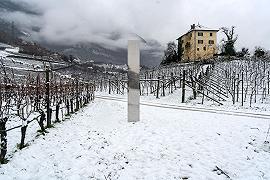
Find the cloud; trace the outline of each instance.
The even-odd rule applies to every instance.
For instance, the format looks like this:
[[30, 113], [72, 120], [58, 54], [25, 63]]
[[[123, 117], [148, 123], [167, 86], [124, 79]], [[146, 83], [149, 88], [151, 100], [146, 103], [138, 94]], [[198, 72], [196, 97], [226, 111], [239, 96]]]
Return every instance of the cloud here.
[[[11, 12], [5, 15], [10, 19], [14, 20], [23, 25], [26, 29], [31, 30], [32, 26], [41, 28], [39, 32], [32, 31], [34, 39], [56, 43], [72, 44], [80, 42], [92, 42], [115, 47], [126, 47], [127, 41], [132, 35], [137, 34], [146, 39], [155, 39], [164, 45], [169, 41], [174, 40], [190, 28], [190, 24], [199, 22], [203, 25], [216, 28], [227, 26], [235, 25], [237, 34], [239, 34], [239, 39], [237, 43], [237, 47], [243, 46], [252, 48], [256, 45], [260, 45], [270, 49], [270, 41], [267, 40], [270, 29], [270, 25], [265, 23], [269, 20], [268, 8], [270, 4], [269, 0], [262, 0], [258, 1], [250, 0], [203, 0], [134, 0], [132, 1], [126, 0], [32, 0], [11, 0], [15, 2], [27, 4], [30, 8], [39, 13], [39, 15], [31, 15], [20, 12]], [[223, 37], [220, 33], [219, 40]]]
[[[183, 3], [186, 8], [183, 9], [183, 13], [186, 18], [184, 22], [186, 27], [191, 22], [199, 22], [203, 25], [216, 28], [224, 27], [236, 26], [236, 32], [239, 36], [238, 40], [236, 44], [237, 48], [246, 47], [253, 49], [255, 46], [259, 45], [270, 49], [270, 41], [268, 41], [268, 35], [270, 31], [270, 25], [266, 23], [269, 21], [270, 15], [268, 8], [270, 5], [270, 1], [266, 0], [255, 1], [253, 0], [214, 0], [216, 1], [206, 0], [202, 1], [198, 0], [190, 0], [192, 1], [185, 0]], [[218, 34], [218, 39], [221, 40], [224, 36], [220, 31]]]

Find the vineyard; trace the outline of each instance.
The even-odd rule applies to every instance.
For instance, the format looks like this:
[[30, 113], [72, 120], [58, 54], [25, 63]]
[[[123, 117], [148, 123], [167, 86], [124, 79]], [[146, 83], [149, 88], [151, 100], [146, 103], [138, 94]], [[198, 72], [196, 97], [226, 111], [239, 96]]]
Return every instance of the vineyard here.
[[217, 1], [159, 0], [146, 1], [72, 0], [0, 0], [0, 180], [151, 180], [270, 180], [270, 45], [269, 36], [270, 0], [252, 1], [221, 0]]
[[[11, 67], [7, 65], [8, 59], [6, 58], [0, 59], [1, 64], [0, 85], [0, 123], [1, 145], [1, 150], [0, 161], [3, 163], [5, 159], [8, 149], [13, 149], [15, 145], [20, 149], [24, 148], [26, 145], [27, 130], [29, 126], [31, 131], [37, 131], [41, 134], [46, 134], [46, 128], [53, 127], [53, 123], [61, 122], [62, 121], [71, 114], [77, 111], [94, 99], [94, 85], [91, 83], [78, 78], [72, 78], [68, 75], [64, 75], [58, 72], [60, 70], [68, 67], [69, 66], [57, 67], [47, 62], [43, 62], [39, 64], [40, 69], [36, 69], [28, 67], [21, 68], [15, 67]], [[37, 129], [33, 130], [33, 127], [38, 129], [37, 125], [39, 126], [39, 130]]]
[[[270, 68], [268, 60], [247, 58], [243, 59], [216, 59], [212, 61], [201, 63], [190, 63], [162, 66], [152, 69], [142, 69], [140, 74], [141, 114], [141, 121], [137, 123], [127, 123], [127, 84], [128, 76], [125, 71], [113, 72], [109, 70], [94, 73], [92, 69], [88, 69], [89, 73], [80, 71], [72, 63], [60, 62], [30, 58], [22, 59], [14, 56], [1, 58], [0, 99], [0, 107], [1, 163], [5, 164], [0, 169], [0, 173], [4, 178], [28, 176], [38, 179], [43, 178], [57, 177], [65, 179], [76, 174], [87, 179], [115, 179], [126, 176], [126, 173], [134, 172], [131, 176], [135, 178], [144, 177], [144, 171], [151, 171], [150, 174], [169, 179], [192, 177], [198, 180], [202, 174], [215, 179], [221, 178], [234, 179], [248, 176], [251, 171], [264, 172], [250, 175], [254, 179], [262, 176], [269, 177], [267, 164], [265, 158], [269, 158], [269, 113], [260, 113], [255, 110], [266, 111], [269, 103], [270, 80], [269, 74]], [[179, 167], [184, 169], [183, 173], [179, 175]], [[232, 107], [240, 111], [231, 111]]]
[[[0, 97], [0, 106], [1, 162], [4, 162], [9, 149], [11, 150], [15, 147], [20, 149], [24, 148], [29, 140], [33, 139], [36, 133], [45, 135], [47, 128], [53, 127], [53, 123], [64, 121], [70, 115], [94, 100], [94, 91], [103, 92], [103, 93], [124, 95], [128, 92], [127, 85], [127, 73], [115, 73], [105, 72], [98, 74], [91, 79], [84, 79], [82, 75], [77, 77], [71, 76], [72, 72], [67, 71], [72, 65], [60, 62], [46, 61], [37, 62], [33, 59], [29, 59], [23, 63], [14, 58], [1, 58]], [[164, 66], [152, 69], [141, 70], [140, 79], [140, 92], [141, 96], [151, 96], [158, 99], [177, 93], [178, 97], [176, 102], [185, 103], [211, 105], [219, 105], [222, 109], [222, 105], [230, 105], [248, 108], [253, 107], [264, 107], [264, 104], [268, 102], [270, 87], [269, 71], [270, 71], [269, 61], [265, 59], [258, 59], [247, 58], [243, 59], [217, 59], [205, 63], [187, 63]]]
[[[140, 83], [140, 92], [141, 96], [152, 96], [159, 98], [170, 95], [176, 91], [180, 91], [180, 98], [182, 103], [191, 102], [202, 104], [206, 103], [209, 104], [213, 103], [217, 105], [222, 105], [226, 104], [246, 107], [259, 106], [266, 102], [269, 96], [270, 86], [269, 88], [270, 80], [269, 78], [270, 64], [267, 59], [254, 59], [250, 58], [238, 59], [225, 59], [221, 58], [208, 63], [195, 63], [172, 65], [144, 71], [141, 72]], [[127, 75], [120, 74], [113, 77], [102, 77], [97, 81], [95, 82], [97, 90], [102, 92], [106, 92], [109, 94], [123, 94], [127, 93]]]

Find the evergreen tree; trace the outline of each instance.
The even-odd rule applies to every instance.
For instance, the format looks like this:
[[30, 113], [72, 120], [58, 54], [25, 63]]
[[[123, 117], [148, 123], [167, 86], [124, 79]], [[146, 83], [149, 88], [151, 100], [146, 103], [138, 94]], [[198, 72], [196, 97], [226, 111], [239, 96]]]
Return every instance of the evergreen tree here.
[[263, 57], [266, 53], [264, 49], [260, 47], [255, 47], [254, 56], [258, 58], [259, 58]]
[[169, 42], [167, 45], [167, 47], [165, 51], [164, 50], [164, 55], [162, 60], [161, 65], [164, 65], [176, 62], [178, 62], [178, 58], [177, 47], [175, 43], [173, 42]]
[[240, 50], [242, 51], [237, 52], [236, 56], [238, 57], [242, 57], [249, 56], [250, 55], [249, 50], [250, 49], [244, 47]]

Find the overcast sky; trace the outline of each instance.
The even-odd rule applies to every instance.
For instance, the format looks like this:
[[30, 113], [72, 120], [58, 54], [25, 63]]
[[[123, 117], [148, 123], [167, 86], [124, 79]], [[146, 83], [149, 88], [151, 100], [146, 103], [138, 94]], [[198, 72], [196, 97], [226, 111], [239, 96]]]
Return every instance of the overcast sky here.
[[[127, 37], [132, 33], [136, 33], [146, 39], [154, 39], [165, 45], [166, 42], [174, 40], [182, 34], [189, 30], [192, 23], [199, 23], [205, 26], [213, 28], [219, 28], [223, 26], [236, 26], [236, 33], [240, 36], [236, 46], [240, 48], [244, 46], [253, 49], [253, 47], [258, 45], [270, 49], [270, 22], [269, 24], [270, 16], [270, 0], [11, 0], [13, 1], [26, 3], [36, 10], [40, 12], [41, 16], [32, 16], [17, 12], [4, 15], [11, 20], [16, 20], [25, 26], [29, 27], [34, 25], [41, 27], [41, 31], [33, 36], [36, 38], [44, 39], [55, 42], [74, 43], [81, 41], [95, 42], [117, 46], [125, 46]], [[222, 34], [220, 32], [217, 37], [222, 38]]]

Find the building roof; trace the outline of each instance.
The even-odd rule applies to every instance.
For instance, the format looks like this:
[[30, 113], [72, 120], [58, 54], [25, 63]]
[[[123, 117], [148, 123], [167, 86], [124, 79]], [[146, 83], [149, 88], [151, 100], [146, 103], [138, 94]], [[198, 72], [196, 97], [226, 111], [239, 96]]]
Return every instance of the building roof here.
[[191, 29], [189, 31], [178, 38], [176, 39], [178, 40], [185, 35], [193, 31], [213, 31], [218, 32], [219, 30], [220, 29], [209, 28], [199, 24], [199, 22], [197, 25], [193, 24], [192, 26], [191, 24]]

